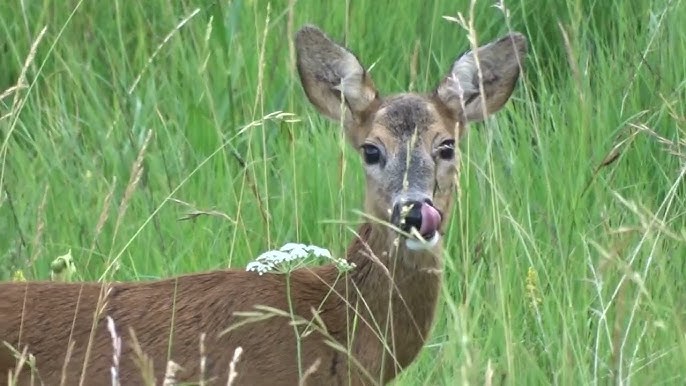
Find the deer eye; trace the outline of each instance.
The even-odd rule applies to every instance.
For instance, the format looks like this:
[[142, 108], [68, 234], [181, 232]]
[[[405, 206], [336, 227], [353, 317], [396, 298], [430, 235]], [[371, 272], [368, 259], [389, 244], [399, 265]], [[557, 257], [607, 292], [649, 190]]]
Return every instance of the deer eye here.
[[452, 140], [448, 140], [444, 141], [439, 145], [438, 150], [438, 154], [441, 159], [446, 160], [451, 160], [453, 159], [455, 155], [455, 151], [454, 147], [455, 145], [455, 141], [451, 139]]
[[366, 144], [362, 146], [364, 156], [364, 160], [366, 164], [370, 165], [379, 164], [381, 157], [381, 151], [376, 145]]

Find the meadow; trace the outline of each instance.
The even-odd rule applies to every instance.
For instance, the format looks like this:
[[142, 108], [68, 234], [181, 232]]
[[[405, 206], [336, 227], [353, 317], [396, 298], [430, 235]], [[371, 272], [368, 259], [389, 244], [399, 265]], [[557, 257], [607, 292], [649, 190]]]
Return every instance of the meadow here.
[[468, 31], [453, 20], [461, 14], [484, 43], [515, 29], [529, 39], [529, 57], [513, 98], [499, 115], [472, 126], [460, 144], [462, 169], [454, 216], [446, 234], [445, 275], [439, 312], [431, 338], [413, 365], [394, 383], [398, 385], [606, 385], [677, 385], [686, 380], [686, 188], [686, 6], [681, 0], [451, 1], [421, 1], [208, 0], [8, 1], [0, 4], [0, 280], [50, 279], [50, 262], [70, 252], [76, 269], [71, 280], [147, 280], [185, 273], [244, 266], [262, 252], [292, 242], [319, 245], [341, 256], [361, 215], [364, 181], [358, 153], [346, 144], [337, 125], [319, 116], [305, 98], [294, 67], [293, 34], [303, 23], [314, 23], [351, 48], [370, 69], [377, 86], [386, 93], [433, 90], [456, 56], [469, 48]]

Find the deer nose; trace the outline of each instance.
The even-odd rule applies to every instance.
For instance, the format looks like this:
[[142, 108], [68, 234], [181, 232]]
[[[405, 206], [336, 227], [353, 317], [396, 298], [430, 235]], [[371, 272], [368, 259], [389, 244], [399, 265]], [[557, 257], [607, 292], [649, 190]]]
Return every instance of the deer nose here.
[[413, 227], [425, 238], [431, 238], [438, 229], [441, 223], [441, 216], [439, 212], [432, 204], [431, 200], [426, 199], [422, 201], [402, 201], [394, 205], [391, 218], [391, 222], [405, 232], [410, 233]]

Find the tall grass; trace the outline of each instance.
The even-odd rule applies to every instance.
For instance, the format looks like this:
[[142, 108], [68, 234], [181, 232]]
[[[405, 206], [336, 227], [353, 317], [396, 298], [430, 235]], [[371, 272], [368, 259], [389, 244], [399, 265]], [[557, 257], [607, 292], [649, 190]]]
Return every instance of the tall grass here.
[[[235, 1], [8, 1], [0, 3], [0, 160], [0, 279], [20, 270], [29, 279], [48, 279], [50, 260], [72, 249], [78, 279], [140, 280], [244, 264], [261, 252], [292, 240], [325, 246], [340, 255], [352, 236], [348, 229], [362, 203], [362, 179], [358, 156], [345, 146], [336, 125], [318, 116], [306, 101], [293, 68], [292, 32], [305, 22], [314, 22], [351, 47], [369, 68], [378, 87], [387, 92], [432, 89], [457, 55], [468, 48], [465, 30], [442, 17], [468, 12], [469, 1], [400, 2]], [[681, 0], [505, 2], [509, 17], [489, 0], [476, 1], [474, 27], [481, 42], [515, 29], [528, 35], [531, 55], [513, 101], [496, 118], [474, 126], [463, 142], [460, 196], [447, 239], [446, 274], [440, 312], [433, 335], [417, 362], [398, 379], [398, 384], [620, 384], [676, 384], [683, 382], [686, 357], [686, 263], [684, 199], [686, 96], [686, 8]], [[26, 69], [26, 82], [17, 85], [34, 41], [35, 55]]]

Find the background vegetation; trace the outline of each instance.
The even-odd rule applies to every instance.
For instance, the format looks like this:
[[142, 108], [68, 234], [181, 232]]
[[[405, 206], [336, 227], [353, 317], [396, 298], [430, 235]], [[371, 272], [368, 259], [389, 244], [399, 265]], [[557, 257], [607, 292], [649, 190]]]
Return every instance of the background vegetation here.
[[[50, 261], [71, 250], [78, 280], [140, 280], [245, 264], [261, 252], [292, 241], [321, 245], [340, 255], [351, 238], [363, 194], [360, 162], [354, 151], [346, 147], [335, 124], [320, 118], [306, 101], [293, 68], [292, 35], [305, 22], [315, 23], [346, 44], [369, 66], [377, 85], [386, 92], [432, 89], [468, 43], [465, 30], [442, 16], [469, 15], [469, 1], [295, 1], [205, 0], [17, 1], [0, 2], [0, 280], [20, 271], [29, 279], [48, 279]], [[536, 1], [512, 0], [497, 8], [492, 1], [476, 0], [472, 22], [482, 43], [514, 29], [525, 33], [531, 42], [527, 70], [511, 103], [495, 118], [475, 126], [463, 142], [461, 187], [447, 242], [445, 281], [440, 313], [431, 341], [397, 384], [453, 384], [457, 380], [472, 384], [680, 384], [686, 362], [686, 246], [684, 189], [686, 100], [686, 8], [680, 0]]]

